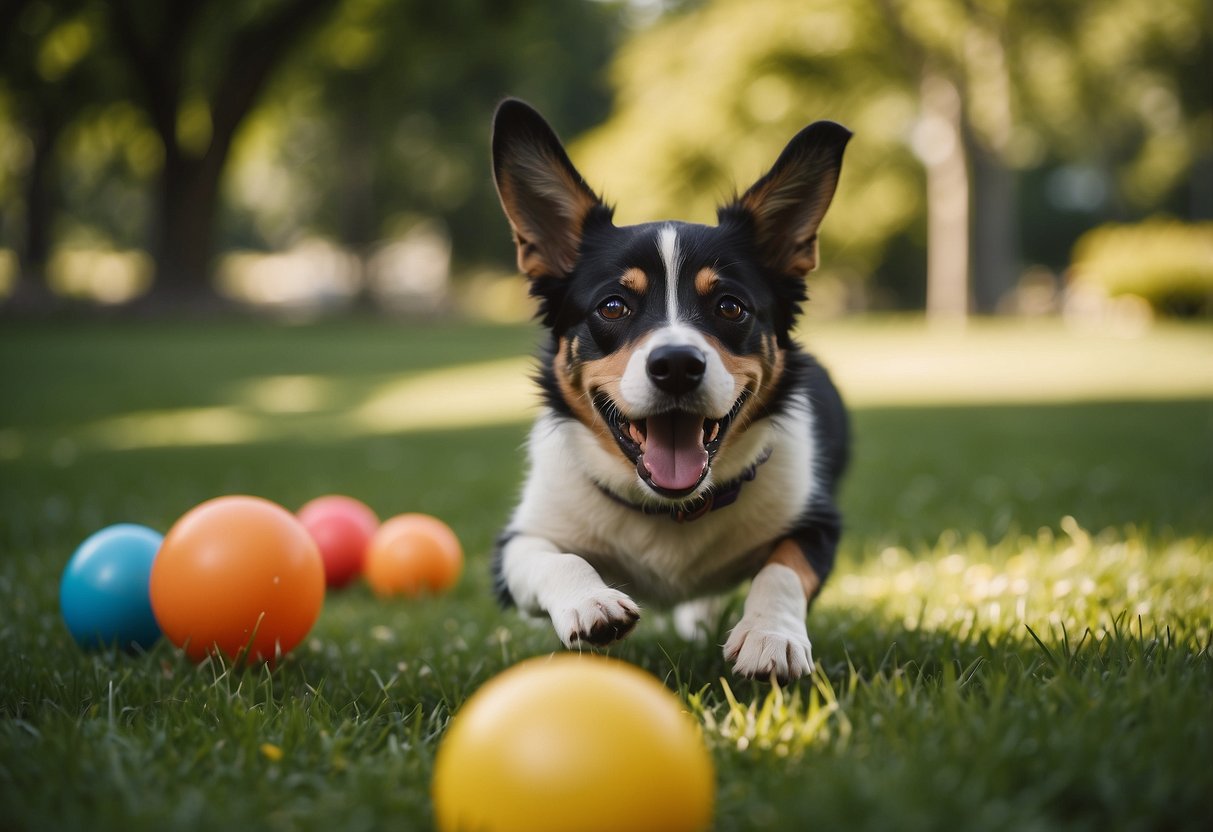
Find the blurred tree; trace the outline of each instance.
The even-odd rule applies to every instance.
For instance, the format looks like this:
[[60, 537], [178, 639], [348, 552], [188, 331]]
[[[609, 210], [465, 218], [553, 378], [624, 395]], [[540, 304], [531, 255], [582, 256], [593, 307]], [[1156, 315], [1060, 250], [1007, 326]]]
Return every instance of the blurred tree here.
[[159, 174], [150, 247], [155, 263], [153, 293], [173, 304], [211, 294], [209, 279], [221, 179], [236, 131], [255, 104], [269, 78], [303, 34], [336, 6], [338, 0], [263, 0], [257, 3], [234, 0], [177, 0], [171, 4], [155, 0], [107, 0], [116, 47], [129, 72], [137, 100], [146, 111], [163, 147], [163, 163]]
[[[439, 4], [410, 0], [176, 0], [10, 0], [0, 6], [0, 37], [6, 38], [0, 87], [0, 154], [8, 134], [21, 152], [20, 174], [2, 175], [5, 224], [28, 230], [26, 278], [35, 278], [51, 244], [51, 216], [57, 216], [55, 242], [146, 247], [155, 257], [154, 306], [209, 293], [208, 268], [218, 245], [282, 248], [308, 232], [333, 237], [362, 255], [417, 221], [437, 219], [451, 233], [460, 262], [508, 261], [509, 234], [497, 211], [488, 169], [488, 126], [494, 104], [505, 95], [521, 95], [542, 106], [568, 135], [606, 117], [610, 98], [603, 72], [622, 31], [623, 5], [613, 0], [452, 0]], [[49, 76], [43, 53], [61, 56]], [[54, 181], [56, 157], [67, 174]]]
[[1093, 170], [1103, 193], [1088, 196], [1113, 218], [1122, 220], [1143, 210], [1167, 204], [1169, 195], [1179, 195], [1173, 207], [1188, 216], [1213, 216], [1213, 176], [1207, 175], [1213, 160], [1213, 18], [1207, 0], [1105, 0], [1101, 2], [1055, 3], [1044, 0], [1030, 0], [1012, 5], [1011, 25], [1022, 31], [1012, 55], [1016, 95], [1026, 123], [1015, 138], [1021, 148], [1043, 150], [1044, 161], [1055, 160]]
[[730, 195], [730, 187], [743, 189], [769, 168], [788, 139], [811, 120], [836, 119], [856, 132], [845, 161], [839, 192], [822, 229], [822, 269], [860, 282], [878, 268], [890, 243], [900, 235], [913, 232], [921, 214], [921, 172], [906, 141], [916, 116], [916, 92], [891, 54], [899, 47], [892, 31], [882, 20], [882, 10], [873, 2], [834, 3], [827, 0], [715, 0], [689, 13], [667, 18], [629, 38], [618, 53], [612, 71], [616, 105], [612, 119], [574, 145], [573, 156], [591, 183], [619, 204], [620, 221], [645, 221], [667, 216], [698, 222], [714, 222], [715, 206]]
[[[889, 260], [896, 238], [917, 235], [924, 212], [927, 220], [928, 306], [948, 315], [993, 310], [1018, 277], [1022, 258], [1018, 182], [1020, 171], [1047, 165], [1092, 168], [1109, 193], [1097, 211], [1138, 214], [1165, 205], [1177, 189], [1190, 190], [1193, 207], [1209, 199], [1185, 173], [1211, 160], [1213, 112], [1208, 81], [1209, 19], [1204, 0], [1109, 0], [1063, 3], [1040, 0], [857, 0], [843, 5], [822, 0], [712, 0], [702, 7], [664, 19], [625, 43], [615, 64], [616, 114], [579, 147], [587, 171], [645, 217], [673, 213], [705, 220], [721, 179], [756, 176], [797, 128], [815, 118], [835, 118], [855, 129], [838, 198], [823, 228], [825, 266], [849, 272], [886, 274], [907, 264]], [[1050, 216], [1028, 215], [1029, 224], [1048, 226]], [[832, 239], [846, 247], [833, 253]]]
[[112, 63], [106, 61], [99, 44], [99, 9], [85, 0], [63, 0], [53, 5], [45, 0], [10, 0], [0, 6], [0, 95], [15, 130], [11, 163], [0, 167], [1, 220], [22, 230], [15, 242], [20, 263], [13, 299], [23, 305], [44, 305], [51, 300], [43, 280], [51, 249], [51, 229], [58, 191], [55, 152], [65, 131], [86, 107], [102, 105], [119, 94], [120, 82]]
[[[154, 161], [156, 189], [148, 246], [156, 262], [153, 292], [172, 303], [211, 293], [208, 281], [220, 181], [235, 133], [256, 102], [267, 80], [302, 34], [339, 0], [263, 0], [247, 4], [230, 0], [179, 0], [171, 4], [150, 0], [11, 0], [0, 7], [0, 31], [4, 38], [2, 89], [9, 100], [10, 117], [27, 147], [20, 201], [23, 230], [18, 297], [40, 293], [57, 201], [75, 183], [56, 183], [56, 152], [70, 130], [94, 128], [107, 136], [107, 144], [135, 141], [140, 128], [132, 122], [129, 101], [144, 113], [161, 145]], [[93, 211], [119, 213], [120, 206], [98, 207]], [[129, 176], [129, 171], [110, 172], [107, 176]]]
[[981, 7], [973, 0], [925, 0], [920, 6], [899, 0], [880, 0], [885, 20], [897, 35], [905, 75], [919, 87], [919, 117], [909, 139], [926, 173], [927, 250], [926, 279], [926, 312], [931, 320], [962, 320], [972, 308], [988, 312], [995, 308], [1000, 297], [1013, 287], [1019, 266], [1018, 230], [1015, 226], [1015, 186], [1013, 173], [1003, 158], [1013, 122], [1011, 88], [1006, 51], [1006, 4], [994, 0]]
[[489, 123], [494, 106], [505, 95], [523, 96], [544, 109], [568, 136], [606, 118], [611, 99], [604, 72], [622, 31], [620, 5], [596, 0], [452, 0], [439, 4], [408, 0], [347, 0], [300, 57], [276, 80], [266, 107], [251, 121], [230, 186], [229, 234], [245, 245], [282, 246], [304, 229], [330, 236], [361, 255], [417, 222], [437, 220], [451, 236], [456, 257], [464, 265], [482, 261], [509, 262], [509, 231], [498, 211], [488, 166]]
[[[671, 215], [708, 222], [730, 179], [742, 188], [767, 169], [787, 138], [813, 118], [836, 118], [855, 130], [839, 196], [824, 229], [824, 268], [916, 305], [928, 281], [933, 304], [991, 310], [1027, 262], [1063, 266], [1073, 236], [1107, 218], [1127, 221], [1161, 207], [1188, 214], [1213, 211], [1213, 108], [1208, 80], [1211, 25], [1202, 0], [1107, 0], [1060, 3], [1038, 0], [662, 0], [628, 3], [623, 0], [257, 0], [5, 0], [0, 9], [0, 239], [21, 251], [25, 287], [39, 274], [52, 241], [89, 235], [127, 247], [146, 245], [158, 260], [156, 290], [172, 296], [206, 291], [208, 264], [217, 246], [279, 248], [310, 232], [334, 238], [364, 255], [417, 222], [438, 220], [452, 236], [457, 263], [508, 262], [509, 243], [487, 172], [488, 119], [495, 101], [508, 94], [526, 97], [542, 109], [568, 139], [608, 116], [614, 116], [572, 147], [577, 164], [619, 205], [621, 221]], [[602, 72], [626, 29], [657, 9], [668, 14], [640, 27], [616, 53], [609, 78]], [[950, 289], [923, 278], [926, 271], [951, 275]]]
[[[919, 153], [928, 174], [928, 224], [933, 227], [948, 222], [948, 213], [968, 195], [971, 218], [953, 217], [953, 233], [928, 242], [928, 308], [954, 314], [968, 307], [991, 313], [1016, 283], [1021, 266], [1021, 235], [1016, 208], [1018, 170], [1041, 162], [1042, 146], [1055, 147], [1054, 155], [1095, 166], [1106, 181], [1122, 180], [1108, 192], [1122, 195], [1111, 211], [1122, 216], [1128, 202], [1157, 204], [1202, 151], [1197, 133], [1205, 132], [1203, 154], [1209, 154], [1210, 89], [1207, 64], [1202, 70], [1202, 32], [1210, 25], [1197, 0], [1161, 4], [1148, 0], [1060, 3], [1039, 0], [882, 0], [885, 17], [905, 46], [908, 73], [922, 80], [920, 129], [948, 121], [941, 109], [940, 86], [954, 103], [952, 168], [940, 145], [922, 141]], [[954, 252], [971, 251], [972, 302], [963, 295]], [[1150, 185], [1135, 188], [1133, 171], [1143, 165], [1151, 168]], [[940, 178], [968, 179], [953, 190]], [[1156, 158], [1159, 143], [1167, 145], [1167, 161]], [[969, 240], [961, 239], [967, 223]]]

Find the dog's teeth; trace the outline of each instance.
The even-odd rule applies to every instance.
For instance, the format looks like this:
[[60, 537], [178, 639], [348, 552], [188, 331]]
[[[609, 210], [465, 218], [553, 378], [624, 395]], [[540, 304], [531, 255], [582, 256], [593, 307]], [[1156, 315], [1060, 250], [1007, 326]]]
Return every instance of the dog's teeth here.
[[645, 464], [643, 454], [637, 457], [636, 468], [637, 473], [644, 481], [648, 482], [652, 480], [652, 475]]

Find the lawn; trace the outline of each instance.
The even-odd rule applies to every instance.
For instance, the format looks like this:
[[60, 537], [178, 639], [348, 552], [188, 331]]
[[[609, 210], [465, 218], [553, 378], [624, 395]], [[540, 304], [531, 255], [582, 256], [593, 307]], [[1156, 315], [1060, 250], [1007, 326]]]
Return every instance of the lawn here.
[[[428, 788], [434, 752], [452, 712], [485, 680], [522, 658], [556, 650], [555, 636], [496, 609], [489, 592], [487, 552], [518, 491], [530, 398], [526, 357], [538, 335], [531, 327], [341, 321], [292, 328], [251, 323], [3, 325], [0, 329], [0, 829], [425, 829], [431, 827]], [[855, 409], [855, 462], [841, 498], [848, 525], [838, 568], [809, 618], [819, 674], [783, 689], [732, 678], [715, 645], [685, 644], [651, 611], [628, 641], [607, 651], [653, 672], [681, 696], [702, 725], [718, 771], [717, 829], [1208, 829], [1213, 767], [1213, 328], [1163, 325], [1132, 338], [1066, 329], [1059, 324], [984, 324], [962, 334], [930, 332], [913, 320], [824, 324], [806, 338], [826, 358]], [[146, 655], [84, 654], [70, 641], [57, 607], [58, 574], [80, 539], [106, 524], [129, 520], [164, 530], [189, 507], [220, 493], [255, 493], [293, 508], [328, 491], [353, 494], [381, 512], [424, 511], [443, 517], [459, 532], [469, 557], [464, 579], [447, 598], [386, 604], [361, 587], [330, 595], [312, 635], [273, 672], [189, 664], [163, 642]]]

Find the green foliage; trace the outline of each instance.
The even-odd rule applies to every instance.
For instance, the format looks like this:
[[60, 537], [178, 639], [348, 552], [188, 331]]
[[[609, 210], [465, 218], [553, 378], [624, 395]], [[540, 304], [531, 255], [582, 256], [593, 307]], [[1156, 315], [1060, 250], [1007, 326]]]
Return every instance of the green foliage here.
[[552, 111], [560, 128], [573, 133], [605, 116], [608, 96], [600, 75], [622, 28], [620, 4], [593, 0], [526, 2], [384, 2], [380, 0], [191, 0], [167, 4], [142, 0], [15, 0], [0, 7], [0, 160], [0, 227], [0, 247], [16, 250], [40, 270], [55, 245], [66, 243], [145, 249], [156, 259], [162, 281], [200, 281], [215, 249], [287, 247], [304, 234], [328, 236], [357, 251], [405, 230], [419, 219], [437, 219], [453, 236], [459, 261], [507, 260], [509, 233], [498, 213], [487, 167], [488, 127], [495, 102], [507, 94], [523, 95]]
[[[11, 246], [27, 259], [42, 260], [48, 253], [50, 227], [31, 233], [28, 227], [63, 219], [57, 209], [68, 205], [70, 217], [64, 222], [66, 235], [75, 232], [80, 218], [121, 244], [140, 240], [138, 222], [143, 216], [137, 192], [147, 171], [126, 158], [144, 153], [139, 130], [147, 124], [130, 124], [130, 107], [121, 105], [131, 90], [104, 34], [105, 8], [87, 0], [14, 0], [0, 8], [0, 149], [0, 246]], [[59, 175], [57, 160], [71, 160], [72, 176]], [[13, 230], [26, 227], [24, 246]]]
[[731, 2], [724, 0], [662, 23], [631, 38], [615, 58], [612, 77], [616, 92], [616, 110], [611, 120], [574, 146], [574, 160], [610, 200], [619, 202], [621, 222], [646, 221], [668, 216], [699, 222], [714, 222], [715, 206], [729, 195], [729, 188], [744, 189], [769, 168], [788, 139], [811, 120], [838, 120], [856, 132], [845, 162], [840, 194], [823, 228], [823, 255], [826, 268], [866, 272], [879, 261], [884, 244], [913, 223], [923, 209], [917, 167], [904, 140], [915, 114], [914, 95], [896, 61], [886, 59], [897, 48], [874, 3], [779, 0]]
[[1074, 285], [1093, 287], [1111, 296], [1133, 295], [1146, 299], [1157, 311], [1182, 315], [1213, 314], [1213, 222], [1192, 223], [1163, 219], [1156, 219], [1138, 224], [1108, 224], [1087, 233], [1075, 244], [1071, 277]]
[[[634, 4], [613, 0], [458, 0], [442, 3], [377, 0], [185, 0], [168, 4], [143, 0], [13, 0], [0, 8], [0, 246], [20, 254], [24, 271], [39, 274], [57, 245], [147, 250], [165, 272], [202, 272], [212, 250], [286, 248], [308, 235], [326, 236], [361, 254], [423, 220], [450, 232], [456, 266], [509, 265], [508, 229], [499, 214], [486, 164], [489, 115], [502, 95], [520, 95], [541, 107], [567, 139], [600, 125], [574, 146], [574, 157], [628, 221], [668, 217], [711, 222], [714, 205], [764, 172], [787, 139], [811, 119], [834, 118], [855, 130], [835, 207], [823, 228], [823, 266], [844, 279], [873, 279], [904, 305], [921, 296], [925, 214], [921, 160], [939, 148], [918, 100], [924, 72], [947, 76], [962, 93], [966, 142], [978, 168], [1029, 173], [999, 198], [1019, 199], [1021, 234], [1003, 222], [1007, 236], [1024, 241], [1024, 262], [1062, 267], [1074, 234], [1108, 218], [1199, 210], [1208, 198], [1199, 169], [1212, 155], [1205, 61], [1210, 35], [1202, 1], [966, 2], [959, 0], [704, 0]], [[1059, 168], [1096, 184], [1088, 205], [1067, 205], [1050, 183]], [[983, 217], [984, 179], [973, 174], [974, 212]], [[305, 36], [294, 10], [312, 11], [319, 29]], [[156, 239], [171, 224], [180, 239]]]
[[1024, 232], [1009, 231], [1014, 246], [1023, 240], [1022, 262], [1063, 266], [1071, 242], [1054, 240], [1054, 225], [1074, 210], [1049, 193], [988, 194], [977, 163], [1019, 173], [1077, 165], [1099, 181], [1100, 193], [1079, 212], [1081, 228], [1115, 213], [1146, 214], [1168, 204], [1187, 211], [1202, 187], [1188, 172], [1213, 153], [1213, 138], [1206, 127], [1211, 108], [1201, 60], [1211, 37], [1201, 0], [1160, 3], [1143, 0], [1062, 3], [875, 0], [713, 0], [638, 32], [625, 43], [612, 64], [616, 106], [610, 120], [574, 147], [574, 159], [620, 208], [625, 222], [672, 217], [711, 222], [716, 203], [762, 174], [788, 139], [811, 120], [829, 118], [854, 129], [835, 203], [823, 226], [823, 268], [845, 277], [865, 277], [874, 272], [906, 303], [917, 296], [926, 210], [920, 159], [932, 157], [943, 139], [920, 104], [920, 86], [925, 73], [945, 76], [959, 89], [974, 217], [990, 213], [988, 199], [1031, 199], [1032, 209], [1016, 212]]
[[224, 219], [227, 238], [244, 246], [276, 248], [287, 244], [303, 230], [330, 237], [358, 252], [401, 233], [420, 220], [437, 219], [453, 239], [455, 256], [461, 264], [508, 259], [509, 238], [488, 173], [489, 124], [495, 103], [507, 95], [523, 96], [552, 112], [559, 128], [572, 134], [605, 117], [609, 99], [600, 76], [621, 31], [618, 8], [610, 3], [556, 0], [525, 3], [464, 0], [439, 4], [374, 0], [347, 0], [299, 59], [288, 64], [242, 136], [227, 187], [230, 207]]
[[[495, 608], [485, 557], [518, 492], [527, 424], [511, 419], [480, 428], [351, 434], [348, 417], [386, 384], [526, 353], [537, 337], [531, 328], [396, 325], [352, 320], [283, 330], [251, 324], [11, 325], [0, 329], [0, 387], [15, 392], [0, 412], [0, 793], [5, 829], [427, 829], [433, 755], [451, 714], [487, 679], [518, 660], [557, 649], [552, 633]], [[1076, 355], [1079, 374], [1105, 361], [1122, 371], [1122, 353], [1061, 331], [975, 329], [962, 340], [935, 339], [912, 325], [819, 326], [809, 336], [826, 351], [854, 342], [873, 350], [855, 369], [912, 356], [925, 399], [908, 406], [856, 409], [856, 465], [843, 495], [848, 524], [840, 565], [809, 617], [819, 673], [785, 689], [734, 679], [719, 651], [741, 596], [704, 643], [683, 643], [652, 610], [632, 637], [609, 652], [664, 678], [700, 720], [718, 772], [717, 830], [810, 828], [933, 829], [956, 823], [982, 829], [1204, 829], [1213, 781], [1213, 555], [1210, 517], [1209, 398], [1151, 400], [1148, 380], [1121, 371], [1110, 401], [1051, 405], [931, 404], [937, 374], [963, 372], [954, 357], [1012, 355], [1029, 370], [1024, 391], [1038, 390], [1060, 355]], [[163, 643], [146, 655], [79, 652], [57, 610], [57, 579], [74, 546], [102, 525], [126, 519], [163, 529], [195, 503], [220, 493], [258, 493], [293, 507], [328, 490], [361, 496], [383, 515], [409, 510], [433, 512], [453, 524], [469, 553], [465, 578], [448, 598], [383, 603], [362, 587], [330, 595], [315, 630], [275, 671], [235, 670], [216, 661], [192, 666]], [[137, 413], [214, 412], [272, 413], [278, 432], [206, 447], [185, 440], [120, 452], [92, 441], [96, 424]], [[1166, 362], [1196, 372], [1209, 348], [1208, 329], [1189, 326], [1132, 342], [1144, 366]], [[323, 396], [281, 400], [265, 393], [323, 379]]]

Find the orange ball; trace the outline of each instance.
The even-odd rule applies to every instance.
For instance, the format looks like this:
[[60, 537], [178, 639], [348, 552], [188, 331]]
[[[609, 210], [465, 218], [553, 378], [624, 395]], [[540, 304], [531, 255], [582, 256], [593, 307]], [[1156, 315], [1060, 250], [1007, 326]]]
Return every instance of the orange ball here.
[[234, 660], [247, 656], [247, 660], [273, 662], [303, 640], [319, 616], [325, 593], [324, 566], [317, 546], [301, 523], [286, 509], [265, 499], [246, 496], [225, 496], [205, 502], [180, 517], [167, 534], [151, 569], [150, 596], [154, 615], [166, 637], [195, 661], [217, 651]]
[[456, 583], [462, 570], [463, 554], [459, 540], [448, 525], [429, 515], [412, 513], [395, 516], [383, 523], [368, 547], [363, 568], [365, 577], [378, 596], [396, 595], [415, 596], [423, 593], [437, 593], [447, 590]]

